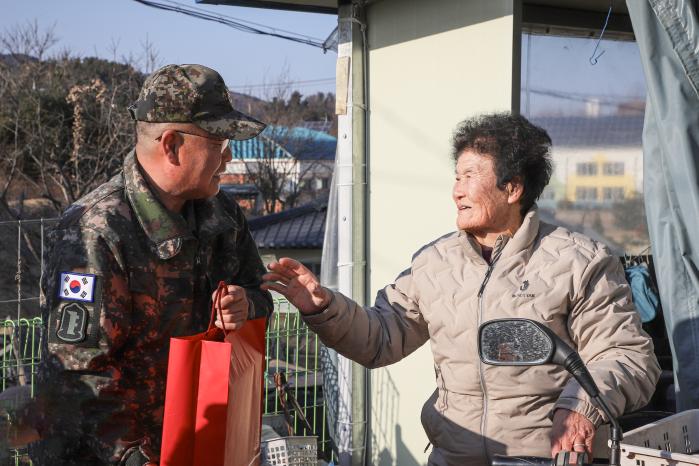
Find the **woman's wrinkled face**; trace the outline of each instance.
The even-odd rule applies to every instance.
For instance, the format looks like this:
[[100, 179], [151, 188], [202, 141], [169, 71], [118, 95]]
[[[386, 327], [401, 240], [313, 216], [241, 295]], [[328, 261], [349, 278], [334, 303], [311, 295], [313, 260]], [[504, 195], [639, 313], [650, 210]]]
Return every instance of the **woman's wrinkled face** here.
[[510, 219], [511, 206], [508, 202], [508, 194], [506, 190], [502, 190], [497, 187], [493, 160], [490, 156], [480, 154], [470, 149], [466, 149], [462, 152], [457, 161], [455, 173], [455, 181], [453, 189], [453, 199], [457, 208], [457, 228], [473, 234], [497, 233], [505, 230]]

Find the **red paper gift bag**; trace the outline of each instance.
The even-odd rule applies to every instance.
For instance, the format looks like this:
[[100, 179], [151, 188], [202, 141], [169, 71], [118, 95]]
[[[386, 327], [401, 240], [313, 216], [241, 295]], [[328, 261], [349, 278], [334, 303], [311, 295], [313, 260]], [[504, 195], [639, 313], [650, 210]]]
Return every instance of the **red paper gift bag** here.
[[260, 443], [262, 412], [263, 381], [265, 364], [265, 341], [266, 319], [256, 319], [247, 322], [240, 330], [229, 333], [226, 337], [226, 341], [230, 342], [232, 346], [230, 375], [228, 415], [226, 429], [226, 445], [224, 466], [258, 466], [260, 462]]
[[[237, 380], [236, 374], [251, 373], [246, 367], [259, 365], [259, 356], [250, 358], [232, 357], [232, 344], [236, 345], [233, 355], [242, 353], [252, 354], [248, 348], [261, 348], [262, 365], [264, 362], [264, 342], [265, 318], [248, 322], [240, 331], [228, 332], [228, 341], [224, 341], [225, 333], [214, 326], [215, 307], [212, 305], [212, 317], [207, 331], [193, 336], [172, 338], [170, 344], [160, 465], [165, 466], [222, 466], [231, 462], [225, 459], [227, 438], [230, 456], [231, 439], [226, 430], [241, 430], [244, 422], [249, 432], [251, 419], [257, 420], [256, 425], [261, 419], [261, 382], [244, 385], [229, 383]], [[259, 434], [241, 443], [241, 451], [259, 450]], [[225, 284], [220, 284], [216, 296], [218, 302], [226, 291]], [[251, 407], [248, 403], [256, 397], [259, 401]], [[228, 414], [234, 412], [234, 417], [228, 419]], [[237, 390], [230, 390], [233, 385], [238, 386]], [[253, 370], [256, 377], [259, 370]]]

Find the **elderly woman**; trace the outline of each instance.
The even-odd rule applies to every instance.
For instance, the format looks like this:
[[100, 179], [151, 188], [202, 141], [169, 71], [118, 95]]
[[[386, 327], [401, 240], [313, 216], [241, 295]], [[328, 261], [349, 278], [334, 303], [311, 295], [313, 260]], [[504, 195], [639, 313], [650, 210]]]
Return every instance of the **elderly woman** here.
[[397, 362], [429, 340], [433, 354], [437, 389], [423, 407], [422, 422], [433, 449], [428, 463], [432, 465], [486, 465], [493, 454], [548, 456], [563, 450], [591, 453], [596, 428], [606, 420], [574, 379], [558, 366], [504, 367], [483, 365], [478, 356], [477, 331], [480, 324], [491, 319], [517, 317], [541, 321], [580, 353], [615, 415], [644, 406], [653, 392], [660, 371], [650, 338], [643, 332], [619, 260], [603, 245], [582, 235], [540, 221], [535, 203], [551, 176], [550, 139], [545, 131], [519, 116], [493, 114], [464, 121], [457, 128], [453, 141], [453, 156], [456, 163], [453, 193], [458, 229], [424, 246], [414, 255], [411, 266], [377, 294], [374, 306], [364, 309], [344, 295], [325, 289], [308, 269], [286, 257], [270, 264], [264, 287], [281, 293], [299, 309], [308, 325], [326, 345], [371, 369]]

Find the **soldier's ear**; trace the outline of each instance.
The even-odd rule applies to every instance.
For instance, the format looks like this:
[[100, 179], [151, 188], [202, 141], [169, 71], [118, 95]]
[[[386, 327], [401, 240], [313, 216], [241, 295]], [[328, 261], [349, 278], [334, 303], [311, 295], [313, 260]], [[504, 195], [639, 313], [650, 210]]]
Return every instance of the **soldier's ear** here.
[[162, 152], [167, 158], [170, 163], [174, 165], [180, 165], [179, 156], [179, 152], [178, 150], [183, 141], [182, 137], [176, 130], [165, 130], [160, 137], [160, 148]]

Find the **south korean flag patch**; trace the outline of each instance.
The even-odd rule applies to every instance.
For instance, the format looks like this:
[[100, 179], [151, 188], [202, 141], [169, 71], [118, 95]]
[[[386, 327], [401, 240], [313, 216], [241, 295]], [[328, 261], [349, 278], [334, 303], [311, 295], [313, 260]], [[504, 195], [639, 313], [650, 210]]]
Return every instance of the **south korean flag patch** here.
[[71, 272], [61, 272], [58, 287], [59, 293], [58, 297], [62, 300], [66, 300], [88, 302], [94, 302], [95, 283], [96, 275]]

